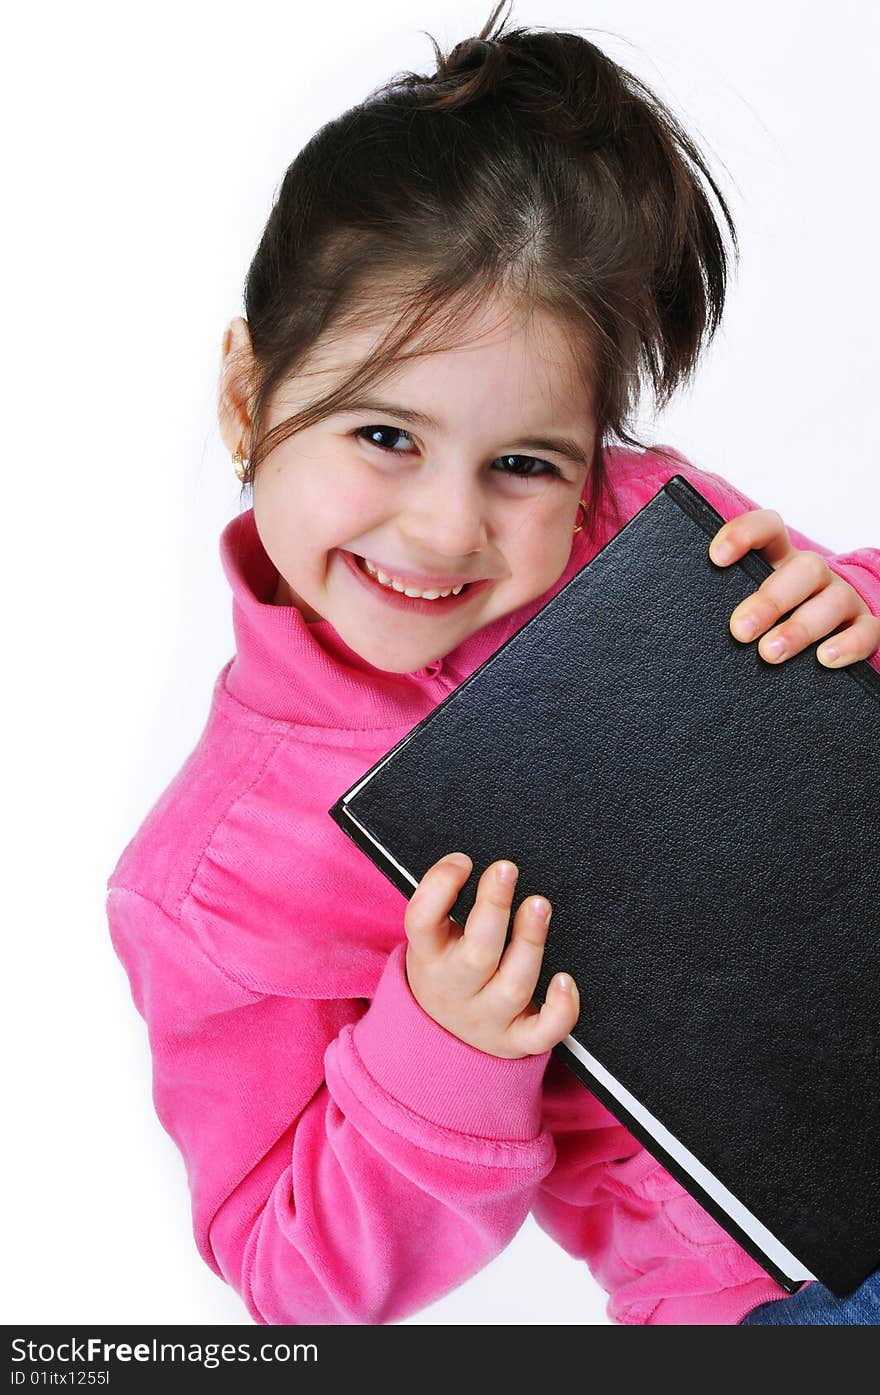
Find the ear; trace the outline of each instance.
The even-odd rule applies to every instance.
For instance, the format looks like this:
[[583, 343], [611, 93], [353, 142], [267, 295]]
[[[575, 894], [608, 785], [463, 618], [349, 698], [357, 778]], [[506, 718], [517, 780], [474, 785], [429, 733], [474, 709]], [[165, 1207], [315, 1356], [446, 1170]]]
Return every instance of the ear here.
[[223, 336], [221, 363], [218, 387], [218, 415], [222, 439], [231, 455], [241, 445], [245, 456], [249, 455], [249, 434], [253, 423], [249, 408], [252, 397], [255, 376], [252, 346], [247, 321], [238, 315], [227, 326]]

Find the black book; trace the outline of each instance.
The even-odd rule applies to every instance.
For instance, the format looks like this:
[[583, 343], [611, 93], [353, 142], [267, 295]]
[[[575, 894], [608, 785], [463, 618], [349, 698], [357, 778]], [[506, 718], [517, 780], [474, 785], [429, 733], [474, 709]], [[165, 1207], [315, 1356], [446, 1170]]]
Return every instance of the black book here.
[[724, 569], [710, 561], [707, 545], [725, 519], [678, 474], [536, 613], [335, 803], [329, 815], [398, 889], [409, 897], [431, 864], [453, 849], [468, 852], [475, 865], [450, 914], [463, 928], [486, 865], [505, 856], [521, 869], [510, 917], [526, 896], [542, 892], [554, 906], [535, 1003], [559, 970], [572, 972], [581, 993], [580, 1021], [554, 1052], [734, 1238], [790, 1293], [811, 1277], [844, 1297], [880, 1264], [880, 941], [878, 775], [880, 771], [880, 677], [864, 660], [834, 671], [821, 666], [812, 647], [776, 666], [730, 635], [730, 614], [773, 570], [754, 550]]

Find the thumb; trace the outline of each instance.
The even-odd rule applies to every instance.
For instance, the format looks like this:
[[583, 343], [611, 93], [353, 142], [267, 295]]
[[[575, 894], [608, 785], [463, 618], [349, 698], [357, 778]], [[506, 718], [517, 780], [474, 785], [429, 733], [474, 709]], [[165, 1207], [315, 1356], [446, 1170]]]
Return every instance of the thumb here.
[[554, 996], [556, 1003], [562, 1006], [570, 1005], [573, 1026], [576, 1021], [580, 1011], [580, 1000], [578, 987], [572, 976], [566, 973], [557, 973], [552, 979], [548, 987], [548, 993]]

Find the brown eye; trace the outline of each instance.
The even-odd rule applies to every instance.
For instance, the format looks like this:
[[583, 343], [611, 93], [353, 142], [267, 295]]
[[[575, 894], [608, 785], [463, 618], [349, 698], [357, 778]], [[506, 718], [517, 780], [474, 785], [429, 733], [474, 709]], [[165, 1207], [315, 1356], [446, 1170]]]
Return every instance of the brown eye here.
[[[562, 471], [556, 466], [539, 458], [516, 455], [499, 456], [499, 460], [505, 463], [505, 469], [501, 472], [511, 474], [519, 478], [538, 478], [549, 474], [558, 477], [563, 477]], [[540, 466], [540, 471], [536, 473], [525, 473], [516, 468], [510, 468], [510, 462], [523, 461]]]
[[394, 447], [377, 438], [383, 435], [394, 437], [405, 437], [411, 439], [404, 430], [388, 425], [370, 425], [356, 429], [355, 435], [380, 449], [394, 453], [405, 453], [399, 451], [395, 451]]

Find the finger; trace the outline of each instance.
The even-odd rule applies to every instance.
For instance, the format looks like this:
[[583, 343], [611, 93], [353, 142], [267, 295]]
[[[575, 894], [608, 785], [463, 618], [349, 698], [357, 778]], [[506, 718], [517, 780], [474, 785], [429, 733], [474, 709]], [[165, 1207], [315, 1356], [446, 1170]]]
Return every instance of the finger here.
[[855, 621], [839, 633], [835, 634], [817, 650], [817, 659], [828, 667], [841, 667], [847, 664], [871, 657], [880, 644], [880, 621], [869, 612], [864, 612], [857, 617]]
[[541, 969], [552, 907], [544, 896], [533, 896], [523, 901], [516, 913], [510, 942], [503, 954], [499, 968], [488, 990], [493, 993], [493, 1000], [509, 1023], [531, 1002]]
[[405, 911], [404, 924], [408, 938], [415, 952], [425, 959], [433, 959], [444, 952], [451, 938], [458, 938], [462, 931], [450, 918], [448, 913], [454, 904], [463, 885], [472, 870], [472, 861], [466, 854], [456, 853], [442, 858], [428, 869], [409, 901]]
[[[467, 919], [464, 930], [450, 958], [450, 971], [457, 991], [472, 995], [479, 991], [496, 972], [506, 939], [513, 894], [518, 872], [515, 864], [504, 859], [489, 864], [480, 879], [475, 902]], [[506, 869], [513, 869], [510, 877], [505, 876]]]
[[[823, 557], [814, 552], [797, 552], [763, 581], [759, 588], [738, 605], [730, 617], [729, 626], [735, 638], [743, 642], [748, 642], [766, 633], [784, 615], [795, 611], [773, 635], [785, 644], [787, 653], [774, 656], [769, 639], [761, 647], [762, 658], [786, 657], [798, 651], [847, 617], [842, 590], [831, 585], [834, 576]], [[825, 630], [818, 628], [811, 634], [803, 624], [800, 613], [802, 602], [817, 595], [817, 614], [827, 622]], [[821, 600], [818, 593], [829, 590], [830, 595]]]
[[[513, 1049], [522, 1054], [538, 1054], [553, 1047], [574, 1030], [580, 1011], [580, 1001], [577, 986], [571, 976], [566, 974], [557, 974], [550, 982], [545, 1000], [538, 1011], [523, 1014], [511, 1027], [509, 1035]], [[567, 988], [562, 987], [563, 982], [567, 984]]]
[[746, 512], [725, 523], [716, 533], [710, 543], [709, 550], [710, 559], [718, 565], [728, 565], [752, 549], [758, 550], [767, 562], [776, 568], [794, 551], [785, 524], [777, 511], [768, 509], [758, 509]]
[[827, 636], [839, 626], [852, 620], [857, 612], [860, 601], [851, 587], [829, 571], [830, 581], [809, 599], [803, 600], [784, 621], [764, 634], [759, 645], [759, 653], [768, 662], [779, 663], [802, 651], [815, 642]]

